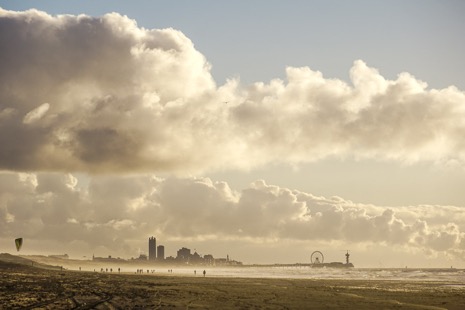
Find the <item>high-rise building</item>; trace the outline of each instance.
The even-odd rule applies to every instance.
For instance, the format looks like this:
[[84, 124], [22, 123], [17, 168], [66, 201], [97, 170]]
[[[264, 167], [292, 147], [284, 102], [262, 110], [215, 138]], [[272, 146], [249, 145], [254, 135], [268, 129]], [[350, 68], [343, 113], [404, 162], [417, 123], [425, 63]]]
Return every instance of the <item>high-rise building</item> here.
[[164, 251], [164, 247], [163, 245], [159, 245], [158, 247], [157, 245], [157, 260], [161, 260], [160, 261], [164, 260], [165, 256]]
[[191, 250], [187, 248], [184, 247], [177, 251], [177, 255], [176, 259], [182, 261], [188, 262], [191, 255]]
[[149, 238], [149, 260], [156, 260], [156, 242], [156, 238], [152, 236], [152, 237]]

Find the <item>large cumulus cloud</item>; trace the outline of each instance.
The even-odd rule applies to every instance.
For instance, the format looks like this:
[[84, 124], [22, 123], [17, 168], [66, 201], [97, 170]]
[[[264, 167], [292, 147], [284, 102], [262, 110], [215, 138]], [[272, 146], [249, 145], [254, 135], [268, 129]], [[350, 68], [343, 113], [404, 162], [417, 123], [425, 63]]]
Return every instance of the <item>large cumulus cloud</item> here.
[[[53, 16], [33, 10], [20, 13], [1, 11], [0, 43], [1, 89], [0, 107], [1, 125], [1, 137], [0, 166], [5, 169], [96, 170], [129, 170], [144, 167], [160, 170], [185, 161], [187, 165], [197, 159], [188, 159], [182, 151], [194, 149], [192, 141], [199, 133], [189, 131], [196, 115], [189, 100], [199, 100], [215, 87], [209, 72], [209, 65], [204, 58], [194, 47], [191, 41], [178, 31], [172, 29], [158, 30], [146, 30], [137, 27], [134, 21], [117, 14], [109, 14], [99, 18], [83, 16]], [[197, 145], [200, 153], [206, 151]]]
[[[407, 251], [422, 251], [431, 256], [441, 252], [456, 258], [465, 255], [465, 217], [459, 208], [451, 206], [409, 206], [392, 208], [354, 203], [339, 197], [329, 198], [267, 184], [258, 180], [242, 191], [232, 190], [226, 182], [213, 182], [207, 178], [174, 178], [162, 179], [151, 175], [131, 176], [116, 178], [105, 176], [96, 177], [81, 183], [74, 175], [42, 173], [35, 174], [1, 173], [0, 178], [0, 234], [7, 239], [22, 235], [30, 245], [51, 242], [60, 252], [93, 251], [99, 248], [104, 248], [111, 253], [128, 256], [135, 255], [148, 236], [155, 235], [163, 242], [170, 240], [193, 240], [197, 242], [241, 242], [243, 246], [270, 241], [274, 243], [301, 242], [311, 244], [336, 242], [362, 246], [381, 244], [394, 248], [403, 248]], [[73, 248], [76, 243], [80, 245], [79, 249]]]
[[16, 12], [0, 10], [0, 160], [0, 168], [7, 170], [41, 170], [98, 172], [159, 171], [194, 172], [226, 168], [248, 168], [278, 161], [298, 163], [333, 156], [371, 157], [405, 161], [425, 160], [463, 163], [465, 159], [465, 146], [462, 138], [465, 134], [465, 94], [453, 86], [441, 90], [429, 89], [425, 83], [406, 73], [401, 73], [396, 80], [387, 80], [375, 69], [369, 67], [362, 61], [355, 61], [350, 73], [351, 85], [341, 80], [324, 78], [322, 74], [307, 67], [286, 69], [287, 79], [244, 86], [234, 79], [221, 86], [215, 85], [206, 59], [181, 32], [171, 29], [144, 29], [128, 18], [114, 13], [97, 18], [71, 15], [51, 16], [35, 10]]

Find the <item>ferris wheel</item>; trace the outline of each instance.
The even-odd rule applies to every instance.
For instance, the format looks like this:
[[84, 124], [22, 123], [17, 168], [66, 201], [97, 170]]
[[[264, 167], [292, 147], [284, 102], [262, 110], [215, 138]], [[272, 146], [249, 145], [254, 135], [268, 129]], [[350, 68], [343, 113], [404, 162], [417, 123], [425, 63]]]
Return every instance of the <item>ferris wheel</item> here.
[[314, 264], [320, 264], [324, 263], [324, 255], [319, 251], [314, 251], [311, 255], [311, 263]]

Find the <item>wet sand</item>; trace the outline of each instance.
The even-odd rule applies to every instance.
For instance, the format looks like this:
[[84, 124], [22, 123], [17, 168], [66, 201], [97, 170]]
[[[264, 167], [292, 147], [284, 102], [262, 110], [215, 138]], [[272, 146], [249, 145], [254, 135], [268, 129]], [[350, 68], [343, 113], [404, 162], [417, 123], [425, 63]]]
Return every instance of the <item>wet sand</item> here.
[[465, 286], [455, 283], [361, 280], [269, 279], [204, 277], [200, 275], [190, 277], [186, 276], [146, 274], [125, 274], [52, 270], [10, 263], [0, 262], [0, 309], [329, 309], [465, 309]]

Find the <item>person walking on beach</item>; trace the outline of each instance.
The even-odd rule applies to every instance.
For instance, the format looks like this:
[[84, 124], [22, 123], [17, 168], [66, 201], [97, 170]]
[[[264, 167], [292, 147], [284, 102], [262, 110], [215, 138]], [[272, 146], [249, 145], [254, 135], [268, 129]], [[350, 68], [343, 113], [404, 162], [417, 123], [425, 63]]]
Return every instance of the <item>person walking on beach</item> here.
[[206, 270], [203, 271], [203, 275], [205, 278], [206, 274]]

